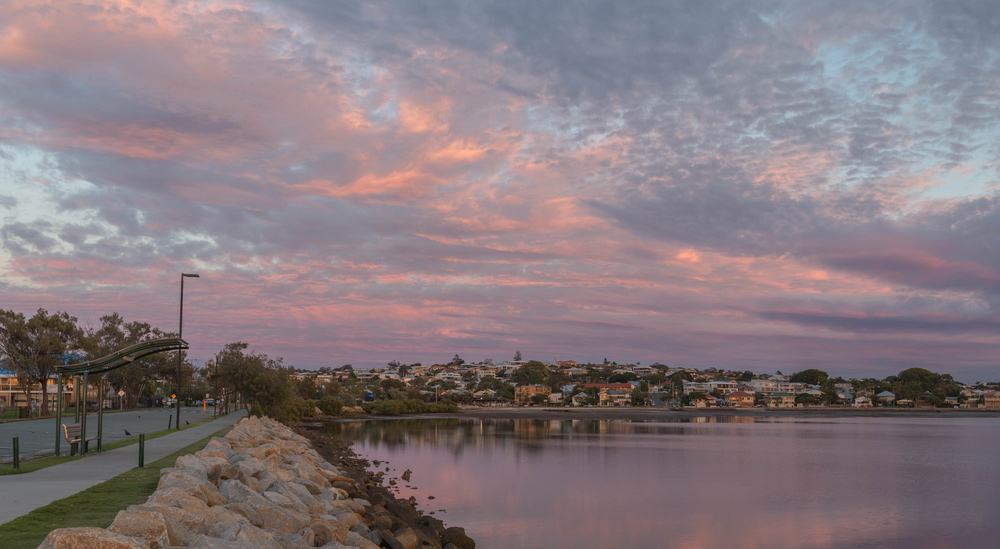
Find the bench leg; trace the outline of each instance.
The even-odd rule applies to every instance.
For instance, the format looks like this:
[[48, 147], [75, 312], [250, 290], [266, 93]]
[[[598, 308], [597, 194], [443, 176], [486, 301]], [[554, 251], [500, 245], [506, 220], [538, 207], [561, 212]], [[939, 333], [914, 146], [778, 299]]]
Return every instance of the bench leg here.
[[70, 456], [75, 456], [78, 451], [78, 444], [77, 442], [73, 442], [71, 443], [70, 444]]

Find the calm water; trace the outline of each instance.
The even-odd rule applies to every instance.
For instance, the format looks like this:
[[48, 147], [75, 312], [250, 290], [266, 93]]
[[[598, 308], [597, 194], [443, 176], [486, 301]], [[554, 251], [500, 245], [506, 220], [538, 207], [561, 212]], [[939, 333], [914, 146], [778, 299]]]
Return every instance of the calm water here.
[[415, 495], [422, 510], [447, 510], [436, 515], [450, 525], [463, 526], [481, 548], [534, 547], [999, 547], [1000, 535], [1000, 418], [872, 418], [774, 419], [721, 417], [692, 419], [687, 421], [414, 419], [336, 424], [329, 428], [355, 442], [355, 451], [372, 459], [388, 461], [394, 477], [411, 468], [411, 490], [400, 484], [402, 496]]

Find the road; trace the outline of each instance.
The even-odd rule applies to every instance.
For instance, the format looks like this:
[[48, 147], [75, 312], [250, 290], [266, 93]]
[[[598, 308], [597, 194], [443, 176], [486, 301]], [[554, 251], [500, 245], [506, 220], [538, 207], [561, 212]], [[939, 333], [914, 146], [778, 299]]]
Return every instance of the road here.
[[[13, 437], [19, 437], [20, 452], [23, 460], [33, 459], [36, 452], [53, 452], [55, 447], [56, 420], [51, 418], [0, 423], [0, 463], [9, 463], [13, 456]], [[123, 412], [103, 413], [103, 443], [109, 443], [128, 438], [126, 430], [134, 437], [142, 433], [150, 433], [166, 429], [171, 417], [175, 417], [177, 411], [172, 408], [152, 408]], [[181, 409], [181, 421], [193, 423], [214, 416], [211, 406], [205, 412], [199, 407], [189, 407]], [[97, 413], [89, 413], [87, 417], [87, 437], [97, 434]], [[60, 451], [69, 452], [69, 445], [62, 438]], [[74, 416], [63, 417], [63, 423], [74, 423]], [[96, 442], [92, 442], [90, 448], [94, 450]]]

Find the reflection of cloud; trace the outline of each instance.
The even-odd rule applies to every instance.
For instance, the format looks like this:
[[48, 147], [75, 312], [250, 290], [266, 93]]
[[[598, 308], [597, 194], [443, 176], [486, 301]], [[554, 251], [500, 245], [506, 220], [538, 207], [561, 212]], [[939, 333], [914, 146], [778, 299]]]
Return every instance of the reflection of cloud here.
[[[492, 420], [394, 420], [335, 427], [339, 435], [356, 441], [356, 451], [371, 458], [386, 460], [399, 471], [411, 468], [423, 510], [446, 509], [440, 517], [450, 525], [463, 526], [480, 545], [504, 547], [536, 546], [541, 535], [551, 547], [663, 546], [712, 547], [731, 545], [791, 547], [896, 546], [905, 541], [935, 545], [940, 536], [959, 536], [979, 544], [997, 534], [992, 496], [978, 477], [994, 469], [987, 458], [996, 446], [981, 434], [1000, 427], [995, 421], [975, 422], [887, 418], [795, 419], [713, 417], [707, 422], [673, 422]], [[968, 453], [926, 451], [935, 447], [964, 447]], [[526, 443], [536, 450], [524, 453]]]
[[[273, 3], [7, 2], [0, 12], [0, 267], [10, 307], [29, 312], [41, 306], [93, 319], [110, 312], [172, 326], [173, 301], [161, 297], [179, 271], [198, 269], [204, 277], [191, 289], [194, 356], [208, 356], [228, 341], [252, 339], [298, 366], [425, 361], [454, 354], [500, 358], [519, 348], [536, 358], [665, 362], [687, 365], [791, 370], [839, 347], [843, 360], [827, 363], [840, 375], [889, 375], [911, 349], [925, 366], [973, 375], [995, 365], [996, 342], [988, 337], [1000, 306], [996, 131], [995, 5], [959, 3], [852, 4], [849, 11], [814, 2], [681, 5], [600, 1], [581, 5], [498, 2], [461, 5], [383, 1], [350, 6], [305, 0]], [[942, 342], [921, 339], [936, 325], [926, 319], [948, 319], [941, 329], [966, 350], [955, 357]], [[871, 323], [847, 326], [840, 319], [894, 319], [890, 330]], [[833, 330], [803, 334], [822, 319]], [[808, 313], [813, 320], [758, 312]]]

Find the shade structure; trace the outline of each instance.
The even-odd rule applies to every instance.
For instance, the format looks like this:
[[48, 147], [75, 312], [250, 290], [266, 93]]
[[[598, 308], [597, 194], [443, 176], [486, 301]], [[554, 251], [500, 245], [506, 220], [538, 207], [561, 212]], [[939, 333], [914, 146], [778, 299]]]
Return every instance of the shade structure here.
[[140, 358], [161, 352], [185, 350], [189, 348], [187, 342], [180, 338], [163, 338], [141, 342], [121, 349], [104, 357], [85, 362], [60, 366], [56, 366], [56, 373], [66, 375], [79, 375], [85, 373], [104, 373], [126, 365]]
[[[61, 454], [60, 441], [60, 425], [62, 421], [62, 396], [63, 376], [83, 376], [83, 395], [84, 403], [81, 415], [79, 411], [79, 392], [77, 398], [77, 407], [80, 426], [81, 439], [86, 441], [86, 401], [88, 378], [89, 374], [98, 374], [102, 375], [99, 390], [97, 411], [98, 415], [98, 433], [97, 437], [98, 451], [100, 451], [102, 443], [103, 393], [103, 374], [131, 363], [138, 359], [161, 352], [185, 350], [189, 348], [188, 343], [179, 337], [150, 340], [131, 345], [100, 358], [80, 363], [58, 366], [54, 369], [59, 376], [57, 403], [55, 450], [57, 456]], [[86, 452], [86, 444], [82, 443], [82, 452]]]

